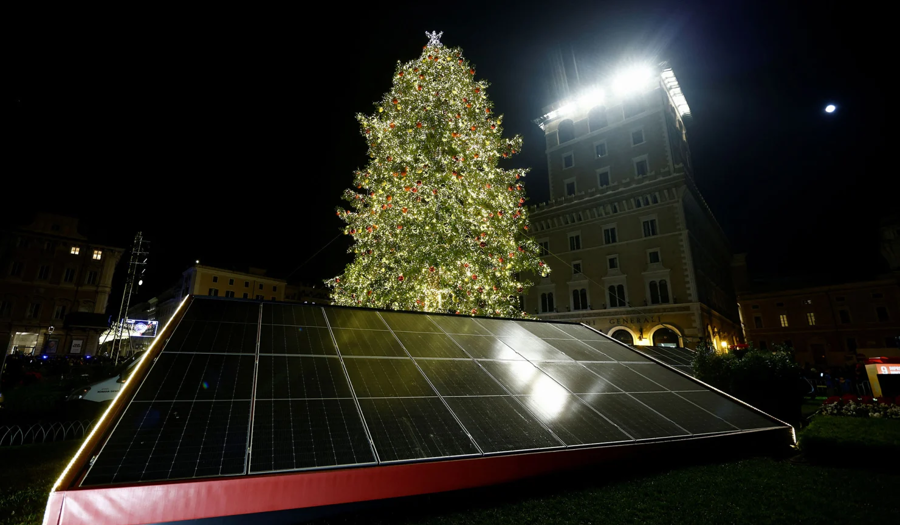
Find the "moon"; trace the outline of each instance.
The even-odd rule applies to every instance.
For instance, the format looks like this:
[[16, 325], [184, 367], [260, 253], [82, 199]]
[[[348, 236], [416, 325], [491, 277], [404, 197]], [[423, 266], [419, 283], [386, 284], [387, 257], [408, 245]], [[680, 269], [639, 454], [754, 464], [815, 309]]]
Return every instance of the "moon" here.
[[833, 104], [828, 104], [825, 108], [825, 112], [830, 114], [831, 113], [835, 112], [836, 108], [837, 107]]

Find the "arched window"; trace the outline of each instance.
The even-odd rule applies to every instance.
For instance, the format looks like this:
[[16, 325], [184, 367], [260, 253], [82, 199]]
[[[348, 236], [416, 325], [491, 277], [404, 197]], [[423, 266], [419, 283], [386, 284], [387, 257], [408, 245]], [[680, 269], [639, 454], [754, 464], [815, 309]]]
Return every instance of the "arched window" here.
[[656, 281], [650, 281], [649, 285], [650, 301], [651, 304], [660, 304], [660, 296], [659, 289], [658, 285]]
[[554, 309], [553, 293], [552, 292], [548, 293], [541, 293], [541, 313], [548, 312], [552, 312]]
[[626, 299], [624, 285], [619, 284], [616, 288], [616, 290], [619, 302], [619, 306], [623, 307], [626, 306]]
[[581, 308], [580, 298], [579, 295], [578, 290], [572, 290], [572, 309], [575, 310], [580, 310]]
[[599, 106], [594, 108], [589, 112], [588, 117], [589, 131], [592, 132], [604, 128], [608, 126], [608, 122], [606, 112], [606, 108], [602, 106]]
[[660, 328], [653, 333], [652, 343], [655, 346], [679, 347], [679, 337], [676, 332], [668, 328]]
[[573, 140], [575, 137], [574, 121], [570, 120], [564, 120], [559, 124], [558, 129], [558, 140], [560, 144]]
[[615, 286], [608, 286], [608, 304], [610, 308], [616, 307], [618, 302], [616, 297]]
[[580, 293], [582, 309], [588, 309], [589, 307], [587, 299], [587, 295], [586, 288], [585, 290], [584, 288], [580, 290]]
[[666, 280], [659, 280], [659, 295], [661, 303], [669, 303], [669, 293]]
[[620, 329], [612, 333], [611, 337], [625, 344], [630, 345], [634, 345], [634, 339], [630, 332], [624, 329]]
[[588, 309], [587, 294], [586, 289], [582, 288], [583, 289], [576, 289], [572, 290], [572, 310], [584, 310]]
[[622, 307], [626, 306], [625, 290], [623, 285], [619, 285], [615, 286], [609, 286], [608, 290], [609, 300], [609, 307]]

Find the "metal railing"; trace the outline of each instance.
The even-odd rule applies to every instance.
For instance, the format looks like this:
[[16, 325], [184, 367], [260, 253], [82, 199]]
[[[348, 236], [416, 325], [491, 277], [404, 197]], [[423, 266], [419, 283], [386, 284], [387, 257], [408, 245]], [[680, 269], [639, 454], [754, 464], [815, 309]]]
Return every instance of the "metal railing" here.
[[37, 423], [29, 425], [8, 425], [0, 426], [0, 447], [44, 443], [83, 438], [95, 426], [95, 420], [81, 420], [79, 421], [44, 423]]

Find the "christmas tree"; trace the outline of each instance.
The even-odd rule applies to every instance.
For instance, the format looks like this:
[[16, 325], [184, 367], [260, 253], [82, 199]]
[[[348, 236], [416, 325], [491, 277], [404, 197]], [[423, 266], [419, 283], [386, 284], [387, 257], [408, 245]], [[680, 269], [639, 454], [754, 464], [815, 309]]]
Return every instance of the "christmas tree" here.
[[502, 116], [495, 116], [486, 91], [489, 83], [475, 79], [475, 68], [463, 57], [461, 49], [444, 47], [439, 40], [441, 34], [425, 33], [431, 38], [419, 59], [397, 65], [391, 90], [384, 95], [373, 115], [356, 115], [369, 148], [370, 161], [364, 170], [356, 170], [353, 186], [343, 194], [350, 207], [336, 212], [346, 223], [343, 233], [353, 236], [353, 260], [341, 275], [327, 281], [335, 304], [421, 311], [452, 312], [476, 315], [524, 317], [519, 297], [532, 284], [521, 277], [525, 274], [547, 275], [550, 269], [539, 258], [538, 246], [526, 236], [528, 228], [523, 179], [528, 170], [504, 170], [498, 166], [499, 160], [516, 154], [521, 149], [522, 137], [502, 138]]

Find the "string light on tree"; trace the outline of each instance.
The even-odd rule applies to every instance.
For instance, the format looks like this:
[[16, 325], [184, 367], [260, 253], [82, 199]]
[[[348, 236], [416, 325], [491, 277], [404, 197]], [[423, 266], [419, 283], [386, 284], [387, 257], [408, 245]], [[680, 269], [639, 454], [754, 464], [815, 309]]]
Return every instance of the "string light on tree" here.
[[447, 48], [440, 42], [443, 32], [425, 32], [429, 40], [418, 59], [396, 65], [392, 86], [370, 115], [357, 114], [371, 159], [366, 167], [355, 172], [353, 184], [343, 195], [349, 206], [335, 211], [346, 224], [344, 233], [353, 237], [353, 260], [341, 275], [327, 281], [335, 304], [493, 316], [524, 317], [518, 297], [532, 284], [521, 277], [526, 274], [548, 275], [549, 267], [539, 259], [538, 245], [526, 236], [528, 217], [522, 180], [529, 170], [499, 168], [499, 160], [521, 151], [522, 137], [502, 137], [503, 116], [495, 114], [486, 93], [489, 83], [476, 79], [474, 66], [466, 61], [460, 48]]

